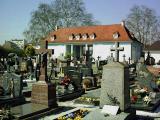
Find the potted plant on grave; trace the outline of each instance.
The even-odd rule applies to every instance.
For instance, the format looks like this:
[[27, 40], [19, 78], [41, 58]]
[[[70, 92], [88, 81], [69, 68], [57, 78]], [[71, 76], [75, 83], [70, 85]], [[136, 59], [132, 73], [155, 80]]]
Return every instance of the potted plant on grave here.
[[67, 52], [66, 53], [64, 58], [67, 60], [67, 66], [69, 66], [71, 61], [71, 55], [72, 57], [71, 53]]

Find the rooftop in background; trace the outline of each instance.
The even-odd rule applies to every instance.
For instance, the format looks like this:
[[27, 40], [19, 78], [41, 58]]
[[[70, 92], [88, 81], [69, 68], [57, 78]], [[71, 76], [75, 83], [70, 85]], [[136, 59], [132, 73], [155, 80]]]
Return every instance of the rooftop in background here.
[[159, 41], [155, 41], [152, 45], [147, 45], [145, 48], [146, 51], [149, 51], [147, 50], [152, 51], [160, 51], [160, 39]]
[[51, 32], [47, 38], [45, 39], [49, 42], [54, 43], [87, 43], [104, 42], [111, 42], [115, 41], [124, 42], [130, 42], [133, 40], [137, 40], [132, 33], [130, 33], [128, 29], [125, 26], [124, 22], [120, 23], [122, 24], [105, 25], [89, 26], [76, 27], [66, 28], [62, 28], [58, 29], [55, 31]]

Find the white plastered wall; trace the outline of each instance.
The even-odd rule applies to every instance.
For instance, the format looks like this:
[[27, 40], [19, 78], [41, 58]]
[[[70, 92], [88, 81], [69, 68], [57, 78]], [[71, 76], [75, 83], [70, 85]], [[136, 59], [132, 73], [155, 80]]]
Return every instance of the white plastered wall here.
[[[110, 48], [115, 46], [114, 44], [116, 43], [106, 43], [100, 44], [96, 43], [98, 44], [93, 44], [93, 55], [92, 55], [97, 61], [97, 57], [100, 56], [101, 58], [101, 60], [105, 60], [109, 55], [110, 57], [112, 52], [113, 53], [113, 57], [115, 56], [115, 52], [110, 50]], [[120, 51], [119, 54], [119, 61], [121, 61], [122, 63], [123, 59], [123, 55], [125, 54], [126, 57], [125, 58], [127, 62], [130, 56], [131, 58], [131, 43], [121, 43], [120, 42], [119, 47], [123, 47], [124, 49], [124, 51]]]
[[65, 55], [66, 51], [66, 45], [48, 45], [48, 49], [54, 49], [54, 57], [57, 58], [62, 54]]

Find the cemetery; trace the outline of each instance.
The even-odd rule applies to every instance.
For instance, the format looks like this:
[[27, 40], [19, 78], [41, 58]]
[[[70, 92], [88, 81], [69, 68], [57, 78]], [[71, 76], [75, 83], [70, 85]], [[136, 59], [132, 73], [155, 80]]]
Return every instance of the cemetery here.
[[[97, 56], [96, 51], [92, 51], [90, 44], [82, 47], [80, 55], [79, 50], [75, 51], [73, 57], [67, 53], [67, 57], [65, 57], [63, 53], [56, 57], [54, 55], [57, 51], [48, 46], [47, 42], [45, 41], [40, 49], [36, 49], [34, 56], [19, 57], [16, 53], [9, 53], [6, 59], [3, 59], [0, 64], [0, 117], [2, 120], [17, 119], [23, 119], [28, 120], [32, 119], [73, 120], [82, 120], [80, 119], [89, 120], [91, 119], [96, 120], [137, 120], [150, 120], [159, 117], [160, 107], [160, 67], [154, 64], [149, 53], [147, 57], [145, 58], [140, 53], [136, 53], [137, 51], [128, 55], [125, 54], [125, 49], [127, 49], [122, 42], [118, 42], [119, 34], [117, 33], [118, 37], [113, 33], [113, 44], [105, 49], [110, 51], [110, 55], [105, 59], [100, 59], [105, 57], [103, 56]], [[137, 45], [139, 50], [140, 44], [132, 42]], [[73, 47], [71, 44], [71, 55], [73, 51]], [[96, 54], [96, 58], [93, 58], [92, 54]], [[93, 37], [96, 39], [96, 32]], [[80, 48], [75, 45], [75, 49]], [[134, 54], [133, 57], [129, 55]], [[134, 41], [133, 37], [130, 36]]]

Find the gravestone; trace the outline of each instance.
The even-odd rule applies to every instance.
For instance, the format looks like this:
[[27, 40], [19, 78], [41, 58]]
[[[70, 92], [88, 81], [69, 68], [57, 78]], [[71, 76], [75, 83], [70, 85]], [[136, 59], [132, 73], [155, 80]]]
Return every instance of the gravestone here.
[[91, 68], [87, 67], [82, 67], [80, 68], [79, 69], [79, 70], [83, 77], [90, 76], [92, 76], [93, 73]]
[[120, 107], [121, 111], [123, 111], [130, 107], [130, 102], [129, 85], [129, 70], [128, 66], [125, 65], [121, 63], [117, 62], [113, 62], [104, 66], [103, 69], [102, 79], [101, 86], [100, 106], [101, 107], [103, 107], [105, 105], [118, 105]]
[[76, 71], [69, 71], [68, 74], [70, 77], [72, 84], [74, 88], [74, 90], [78, 90], [80, 88], [82, 80], [82, 76], [81, 76], [80, 72]]
[[25, 101], [24, 97], [22, 93], [22, 87], [23, 89], [22, 80], [22, 76], [20, 75], [18, 75], [14, 73], [6, 73], [8, 72], [4, 73], [4, 77], [2, 86], [4, 88], [4, 92], [3, 96], [0, 96], [0, 106], [3, 105], [1, 106], [8, 105], [13, 106], [21, 104], [23, 104]]
[[3, 76], [2, 85], [2, 86], [4, 89], [5, 94], [12, 94], [14, 98], [15, 97], [19, 97], [22, 96], [22, 86], [23, 88], [22, 83], [22, 76], [20, 75], [18, 75], [14, 73], [9, 73], [5, 72]]
[[22, 76], [20, 75], [18, 75], [14, 73], [11, 74], [11, 79], [13, 80], [11, 80], [13, 83], [13, 95], [14, 97], [18, 97], [22, 96], [22, 87], [23, 89], [22, 82]]
[[53, 83], [52, 83], [48, 81], [47, 72], [47, 55], [48, 51], [47, 50], [43, 50], [41, 54], [41, 59], [40, 70], [40, 74], [39, 81], [37, 83], [33, 84], [32, 88], [31, 101], [33, 103], [45, 105], [49, 107], [57, 107], [56, 98], [56, 89]]
[[108, 64], [114, 62], [114, 58], [111, 56], [110, 55], [107, 59], [107, 62]]

